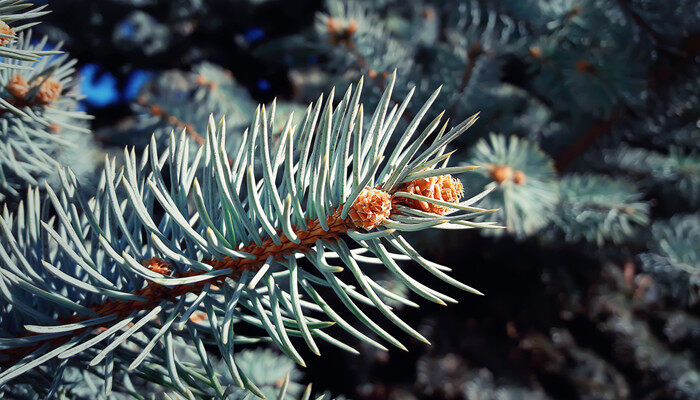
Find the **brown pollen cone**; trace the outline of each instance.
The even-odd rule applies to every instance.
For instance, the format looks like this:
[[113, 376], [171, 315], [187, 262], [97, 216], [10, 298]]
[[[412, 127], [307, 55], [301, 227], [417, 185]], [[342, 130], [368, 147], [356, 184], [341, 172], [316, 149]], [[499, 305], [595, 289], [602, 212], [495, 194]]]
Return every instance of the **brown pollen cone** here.
[[363, 228], [368, 231], [383, 223], [385, 219], [389, 217], [392, 207], [391, 195], [379, 189], [365, 187], [360, 193], [358, 197], [353, 204], [348, 214], [352, 222], [355, 226]]
[[[2, 21], [0, 21], [0, 33], [7, 35], [14, 35], [14, 31], [9, 25]], [[0, 38], [0, 46], [4, 46], [8, 44], [11, 40], [11, 38], [1, 37]]]
[[[460, 180], [448, 174], [444, 175], [423, 178], [407, 182], [401, 185], [397, 190], [428, 197], [434, 199], [452, 203], [458, 202], [464, 194], [463, 186]], [[395, 201], [400, 204], [419, 210], [436, 214], [443, 215], [449, 211], [449, 207], [434, 204], [419, 200], [397, 197]]]
[[524, 172], [520, 171], [515, 171], [513, 178], [515, 184], [519, 184], [517, 185], [524, 184], [526, 181], [526, 176]]
[[448, 174], [444, 175], [438, 176], [442, 199], [443, 200], [451, 203], [455, 203], [459, 201], [464, 195], [464, 190], [463, 185], [460, 180]]
[[28, 92], [30, 88], [28, 83], [26, 79], [19, 73], [15, 73], [9, 81], [5, 89], [14, 97], [19, 100], [24, 99]]
[[357, 22], [353, 19], [346, 22], [334, 17], [330, 17], [327, 21], [327, 26], [330, 43], [334, 45], [342, 44], [349, 48], [354, 48], [354, 44], [352, 41], [352, 36], [358, 30]]
[[350, 35], [354, 34], [357, 30], [357, 23], [354, 19], [349, 21], [345, 30], [345, 32], [349, 35]]
[[529, 52], [533, 58], [540, 59], [542, 56], [542, 51], [541, 47], [537, 46], [533, 46], [529, 48]]
[[52, 103], [58, 99], [62, 91], [62, 84], [57, 79], [49, 78], [42, 82], [38, 90], [36, 98], [36, 102], [42, 104], [48, 104]]
[[499, 183], [503, 183], [503, 182], [512, 178], [513, 176], [513, 172], [512, 168], [506, 165], [493, 165], [490, 170], [489, 174], [493, 180]]
[[591, 73], [594, 71], [594, 67], [587, 61], [582, 59], [577, 61], [576, 66], [576, 70], [582, 72], [587, 72]]

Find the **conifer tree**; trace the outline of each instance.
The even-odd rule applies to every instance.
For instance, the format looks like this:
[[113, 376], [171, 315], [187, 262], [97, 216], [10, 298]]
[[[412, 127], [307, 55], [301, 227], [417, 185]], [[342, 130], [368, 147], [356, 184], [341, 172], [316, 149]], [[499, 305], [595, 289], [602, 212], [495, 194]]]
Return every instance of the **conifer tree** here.
[[[440, 356], [420, 358], [416, 373], [424, 395], [435, 396], [444, 381], [455, 396], [560, 398], [550, 386], [552, 379], [583, 398], [700, 398], [700, 373], [693, 360], [700, 292], [698, 261], [700, 71], [696, 65], [699, 12], [696, 2], [649, 0], [513, 0], [325, 1], [301, 33], [285, 27], [269, 36], [267, 24], [237, 33], [222, 17], [239, 20], [275, 7], [263, 1], [171, 2], [95, 2], [79, 12], [86, 23], [72, 28], [55, 19], [43, 39], [31, 32], [49, 11], [20, 0], [0, 1], [0, 399], [311, 398], [296, 369], [333, 347], [351, 354], [407, 348], [407, 341], [430, 342], [430, 329], [409, 325], [421, 299], [442, 305], [459, 300], [423, 278], [422, 273], [474, 294], [482, 293], [454, 279], [472, 274], [422, 257], [424, 246], [433, 254], [462, 254], [469, 244], [469, 261], [517, 252], [493, 280], [522, 288], [528, 296], [488, 301], [484, 324], [504, 322], [507, 339], [477, 337], [476, 343], [508, 347], [520, 362], [527, 356], [529, 387], [508, 380], [511, 372], [470, 368], [459, 380], [444, 370]], [[84, 32], [88, 26], [96, 53], [114, 52], [105, 66], [122, 72], [147, 67], [154, 76], [130, 103], [126, 119], [92, 131], [75, 74], [77, 64], [54, 38]], [[222, 46], [242, 48], [255, 62], [288, 69], [292, 95], [258, 106], [235, 69], [240, 61], [221, 51]], [[528, 250], [537, 251], [537, 276], [512, 283]], [[503, 316], [500, 300], [513, 303], [517, 311]], [[538, 315], [520, 331], [517, 320], [531, 316], [535, 307]], [[99, 6], [104, 3], [121, 11], [108, 16]], [[211, 32], [228, 35], [213, 44]], [[563, 368], [563, 359], [579, 368]]]

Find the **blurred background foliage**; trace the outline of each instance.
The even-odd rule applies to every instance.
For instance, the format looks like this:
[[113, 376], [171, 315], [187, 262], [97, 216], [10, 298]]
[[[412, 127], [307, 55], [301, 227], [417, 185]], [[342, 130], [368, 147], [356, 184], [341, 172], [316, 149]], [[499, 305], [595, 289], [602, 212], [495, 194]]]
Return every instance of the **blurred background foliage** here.
[[[415, 0], [338, 1], [228, 0], [65, 0], [48, 2], [51, 10], [34, 29], [36, 37], [47, 36], [47, 41], [27, 38], [27, 51], [49, 50], [60, 43], [69, 56], [56, 56], [45, 68], [61, 71], [62, 87], [70, 89], [54, 109], [63, 125], [61, 136], [46, 136], [40, 116], [20, 126], [0, 114], [6, 142], [21, 143], [1, 150], [2, 197], [10, 204], [23, 187], [51, 177], [53, 157], [88, 177], [101, 167], [102, 153], [120, 152], [123, 145], [145, 146], [152, 133], [164, 142], [173, 128], [200, 142], [208, 115], [225, 116], [232, 131], [242, 133], [257, 104], [277, 100], [278, 113], [303, 110], [321, 91], [340, 90], [365, 75], [365, 101], [373, 106], [394, 68], [399, 71], [395, 97], [402, 99], [413, 85], [417, 88], [412, 106], [405, 110], [405, 125], [435, 86], [443, 85], [439, 106], [456, 122], [480, 110], [482, 118], [451, 156], [464, 165], [479, 165], [481, 173], [464, 182], [467, 193], [492, 188], [487, 207], [501, 208], [497, 218], [507, 229], [499, 234], [464, 231], [421, 233], [412, 238], [434, 261], [452, 266], [458, 279], [472, 283], [488, 296], [460, 296], [458, 305], [438, 311], [435, 304], [417, 309], [391, 304], [434, 345], [410, 343], [408, 353], [366, 349], [356, 358], [329, 348], [301, 374], [268, 350], [250, 353], [251, 371], [275, 389], [291, 369], [290, 396], [302, 392], [296, 381], [313, 381], [318, 389], [362, 399], [700, 399], [700, 119], [700, 4], [691, 0]], [[20, 163], [26, 137], [40, 144], [32, 149], [48, 164], [37, 167]], [[2, 70], [0, 81], [6, 92], [14, 73]], [[394, 290], [409, 295], [400, 282], [393, 282]], [[226, 144], [234, 150], [238, 142], [234, 133]], [[78, 143], [78, 150], [63, 149], [64, 143]], [[74, 70], [81, 81], [79, 89], [74, 81]]]

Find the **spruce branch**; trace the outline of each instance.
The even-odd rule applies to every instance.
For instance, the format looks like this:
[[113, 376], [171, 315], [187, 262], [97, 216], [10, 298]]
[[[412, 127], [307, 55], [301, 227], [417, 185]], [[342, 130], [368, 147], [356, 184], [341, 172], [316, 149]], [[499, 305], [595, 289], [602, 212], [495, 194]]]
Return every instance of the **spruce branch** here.
[[[537, 145], [517, 137], [491, 134], [488, 140], [482, 139], [475, 144], [468, 159], [468, 164], [481, 166], [476, 174], [471, 174], [465, 182], [471, 189], [482, 188], [493, 192], [483, 200], [483, 207], [498, 208], [504, 210], [495, 216], [508, 233], [520, 239], [531, 236], [539, 232], [550, 223], [559, 199], [559, 190], [553, 162]], [[497, 234], [503, 232], [499, 230], [490, 230], [482, 232]]]
[[45, 46], [51, 48], [46, 37], [37, 40], [33, 39], [31, 30], [23, 30], [6, 45], [22, 54], [33, 54], [31, 58], [5, 56], [0, 64], [0, 199], [20, 197], [21, 190], [29, 185], [38, 185], [48, 177], [53, 177], [58, 166], [56, 159], [67, 153], [68, 148], [75, 145], [76, 135], [89, 134], [87, 123], [92, 117], [77, 109], [77, 103], [82, 97], [78, 89], [78, 80], [74, 78], [76, 60], [69, 59], [67, 54], [62, 54], [60, 45], [53, 46], [52, 50], [44, 51]]
[[[205, 144], [205, 138], [202, 131], [207, 124], [210, 113], [219, 118], [225, 115], [228, 128], [237, 130], [249, 125], [251, 116], [255, 111], [255, 105], [244, 87], [237, 83], [231, 72], [207, 62], [196, 65], [191, 72], [170, 70], [159, 73], [149, 84], [144, 86], [132, 106], [133, 115], [123, 127], [103, 129], [97, 133], [101, 141], [114, 144], [129, 145], [142, 149], [148, 141], [143, 139], [155, 134], [159, 145], [165, 145], [172, 130], [184, 130], [197, 143], [201, 145]], [[236, 148], [239, 143], [236, 136], [231, 137], [229, 150]]]
[[[300, 337], [315, 354], [320, 354], [319, 339], [353, 353], [357, 350], [326, 332], [334, 324], [367, 344], [385, 350], [380, 340], [405, 349], [402, 343], [367, 315], [359, 305], [376, 309], [412, 338], [428, 341], [400, 318], [384, 300], [410, 302], [371, 279], [365, 263], [383, 265], [415, 294], [442, 305], [455, 300], [408, 275], [396, 261], [409, 258], [437, 278], [465, 291], [480, 293], [446, 275], [447, 268], [424, 259], [399, 233], [435, 227], [450, 229], [490, 228], [493, 224], [471, 221], [494, 211], [476, 206], [482, 195], [461, 202], [461, 183], [450, 175], [473, 169], [446, 167], [445, 147], [476, 121], [476, 115], [448, 130], [440, 114], [427, 123], [422, 122], [439, 91], [435, 92], [406, 127], [395, 133], [401, 114], [387, 111], [396, 79], [394, 74], [371, 117], [366, 121], [360, 97], [364, 80], [349, 88], [336, 106], [333, 90], [327, 100], [310, 104], [299, 127], [290, 115], [278, 141], [271, 141], [274, 111], [259, 107], [235, 154], [227, 154], [225, 119], [217, 126], [210, 116], [205, 145], [191, 150], [187, 133], [171, 134], [167, 148], [160, 153], [155, 135], [138, 162], [134, 149], [125, 149], [122, 169], [108, 158], [96, 195], [88, 200], [71, 170], [60, 169], [60, 191], [48, 187], [45, 206], [33, 190], [16, 217], [6, 210], [0, 221], [4, 234], [2, 247], [14, 250], [0, 254], [6, 264], [1, 267], [1, 301], [0, 357], [4, 357], [0, 384], [65, 362], [86, 368], [104, 364], [121, 377], [148, 377], [153, 366], [164, 369], [158, 382], [193, 400], [221, 386], [202, 352], [200, 373], [180, 364], [172, 346], [195, 346], [203, 340], [216, 345], [236, 385], [261, 395], [255, 384], [236, 367], [232, 344], [260, 340], [269, 341], [302, 366], [306, 364], [291, 338]], [[351, 314], [379, 337], [372, 339], [332, 308], [324, 297], [334, 294]], [[239, 323], [261, 328], [260, 337], [238, 335]], [[61, 374], [57, 374], [53, 383], [60, 386]], [[105, 381], [105, 390], [110, 392], [112, 381]], [[37, 394], [46, 392], [37, 382]]]
[[23, 23], [24, 21], [40, 17], [48, 13], [45, 9], [47, 5], [32, 8], [33, 4], [20, 0], [0, 0], [0, 69], [20, 69], [23, 67], [16, 61], [24, 61], [33, 62], [37, 61], [42, 57], [61, 53], [54, 50], [47, 51], [40, 48], [27, 48], [16, 45], [19, 40], [19, 34], [31, 27], [36, 25], [40, 22], [33, 22]]
[[700, 216], [678, 214], [670, 219], [654, 222], [651, 229], [651, 239], [649, 243], [649, 251], [638, 256], [641, 262], [643, 270], [653, 275], [657, 281], [666, 287], [671, 298], [684, 305], [693, 306], [700, 300], [700, 241]]
[[586, 174], [573, 174], [566, 176], [560, 180], [560, 189], [561, 201], [558, 206], [558, 210], [554, 217], [554, 221], [568, 241], [579, 241], [583, 240], [595, 243], [601, 246], [607, 242], [618, 244], [627, 242], [634, 239], [638, 228], [649, 224], [649, 203], [641, 200], [642, 195], [633, 183], [619, 179], [615, 179], [605, 176]]
[[[163, 301], [174, 302], [180, 297], [189, 293], [200, 294], [206, 285], [222, 285], [226, 279], [239, 280], [244, 271], [255, 273], [262, 266], [273, 261], [283, 261], [286, 256], [299, 252], [309, 252], [318, 240], [333, 241], [340, 235], [346, 233], [349, 227], [358, 228], [352, 222], [340, 219], [340, 208], [326, 219], [327, 229], [322, 229], [320, 220], [309, 220], [305, 227], [294, 228], [290, 235], [298, 240], [293, 241], [281, 231], [277, 232], [280, 243], [276, 245], [270, 237], [259, 245], [254, 243], [237, 250], [247, 258], [234, 258], [226, 255], [222, 259], [202, 260], [202, 263], [210, 266], [211, 270], [207, 272], [189, 271], [174, 274], [171, 278], [183, 282], [193, 282], [178, 284], [171, 280], [151, 280], [144, 288], [133, 291], [133, 297], [138, 300], [109, 300], [102, 304], [90, 307], [92, 316], [88, 318], [77, 315], [65, 320], [57, 321], [63, 325], [79, 324], [96, 317], [110, 320], [126, 318], [133, 313], [152, 310]], [[169, 274], [171, 270], [168, 261], [155, 257], [141, 262], [145, 267], [156, 274]], [[27, 348], [18, 348], [16, 352], [11, 350], [6, 353], [16, 360], [34, 351], [43, 343], [39, 343]], [[56, 347], [66, 342], [70, 337], [51, 339], [50, 344]], [[73, 335], [79, 335], [89, 328], [73, 330]], [[106, 325], [93, 325], [88, 329], [99, 329], [107, 326]]]
[[173, 129], [184, 130], [190, 138], [191, 138], [197, 143], [201, 145], [205, 145], [205, 139], [196, 130], [193, 124], [182, 121], [175, 116], [168, 113], [167, 110], [162, 109], [159, 105], [150, 102], [146, 96], [140, 96], [137, 100], [137, 104], [141, 107], [148, 109], [153, 116], [161, 118], [165, 122], [172, 126]]

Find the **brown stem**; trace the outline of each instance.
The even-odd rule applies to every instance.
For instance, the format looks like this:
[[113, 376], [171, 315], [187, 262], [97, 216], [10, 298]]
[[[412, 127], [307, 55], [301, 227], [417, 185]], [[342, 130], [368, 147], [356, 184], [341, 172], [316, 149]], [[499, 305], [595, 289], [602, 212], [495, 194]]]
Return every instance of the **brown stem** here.
[[616, 0], [621, 9], [631, 17], [636, 25], [638, 25], [643, 31], [647, 33], [657, 47], [661, 42], [662, 44], [662, 39], [656, 31], [631, 7], [628, 0]]
[[[135, 291], [134, 294], [145, 297], [147, 301], [125, 300], [109, 300], [104, 303], [90, 307], [100, 317], [116, 314], [117, 319], [123, 319], [135, 312], [147, 310], [151, 310], [164, 301], [172, 303], [178, 298], [189, 293], [199, 294], [207, 283], [223, 284], [226, 278], [236, 280], [240, 278], [244, 271], [256, 272], [270, 256], [279, 261], [291, 254], [310, 250], [317, 240], [335, 240], [352, 226], [352, 222], [341, 219], [340, 215], [342, 208], [342, 204], [326, 221], [329, 227], [327, 231], [322, 228], [319, 220], [308, 220], [305, 229], [295, 228], [294, 231], [300, 242], [294, 243], [284, 235], [279, 235], [281, 243], [277, 245], [269, 238], [258, 246], [254, 242], [244, 247], [239, 251], [253, 254], [255, 259], [241, 258], [235, 259], [226, 255], [221, 259], [203, 260], [215, 270], [231, 269], [231, 273], [204, 281], [170, 287], [164, 286], [154, 282], [150, 282], [143, 288]], [[55, 347], [62, 345], [75, 336], [89, 329], [98, 329], [106, 327], [105, 324], [73, 331], [72, 335], [51, 339], [23, 347], [0, 350], [0, 354], [8, 356], [10, 362], [15, 362], [34, 351], [42, 345], [48, 343]], [[59, 320], [59, 324], [67, 324], [85, 321], [93, 317], [74, 316], [70, 318]], [[191, 270], [174, 276], [179, 278], [199, 275], [201, 272]], [[163, 264], [164, 260], [152, 258], [152, 262]], [[35, 335], [30, 332], [24, 336]]]
[[[12, 98], [8, 99], [5, 99], [8, 103], [17, 108], [28, 107], [51, 107], [50, 103], [43, 103], [36, 101], [36, 99], [31, 100]], [[0, 105], [0, 117], [7, 112], [10, 112], [10, 110]]]
[[[473, 44], [467, 52], [467, 56], [469, 61], [463, 73], [462, 78], [458, 92], [457, 92], [459, 96], [462, 92], [470, 82], [476, 62], [479, 57], [484, 54], [484, 49], [478, 41]], [[457, 98], [455, 98], [451, 105], [449, 109], [449, 115], [453, 116], [455, 113], [457, 105]]]
[[[357, 52], [354, 46], [346, 46], [350, 52], [356, 59], [358, 63], [367, 75], [376, 82], [382, 91], [386, 90], [386, 85], [384, 81], [385, 76], [387, 72], [378, 72], [370, 69], [367, 61], [364, 56]], [[413, 120], [413, 116], [408, 109], [405, 109], [401, 116], [409, 122]], [[401, 104], [393, 98], [389, 99], [395, 104]]]
[[170, 114], [155, 104], [150, 103], [145, 96], [142, 96], [137, 99], [137, 103], [141, 106], [150, 109], [150, 111], [153, 115], [161, 117], [162, 120], [180, 129], [185, 129], [187, 134], [200, 145], [204, 145], [206, 141], [195, 129], [193, 125], [189, 123], [185, 123], [175, 116]]
[[606, 134], [612, 127], [616, 119], [616, 113], [613, 112], [612, 116], [608, 120], [596, 122], [587, 132], [587, 133], [561, 152], [556, 158], [555, 163], [556, 170], [561, 172], [567, 168], [578, 156], [582, 154], [599, 138]]

